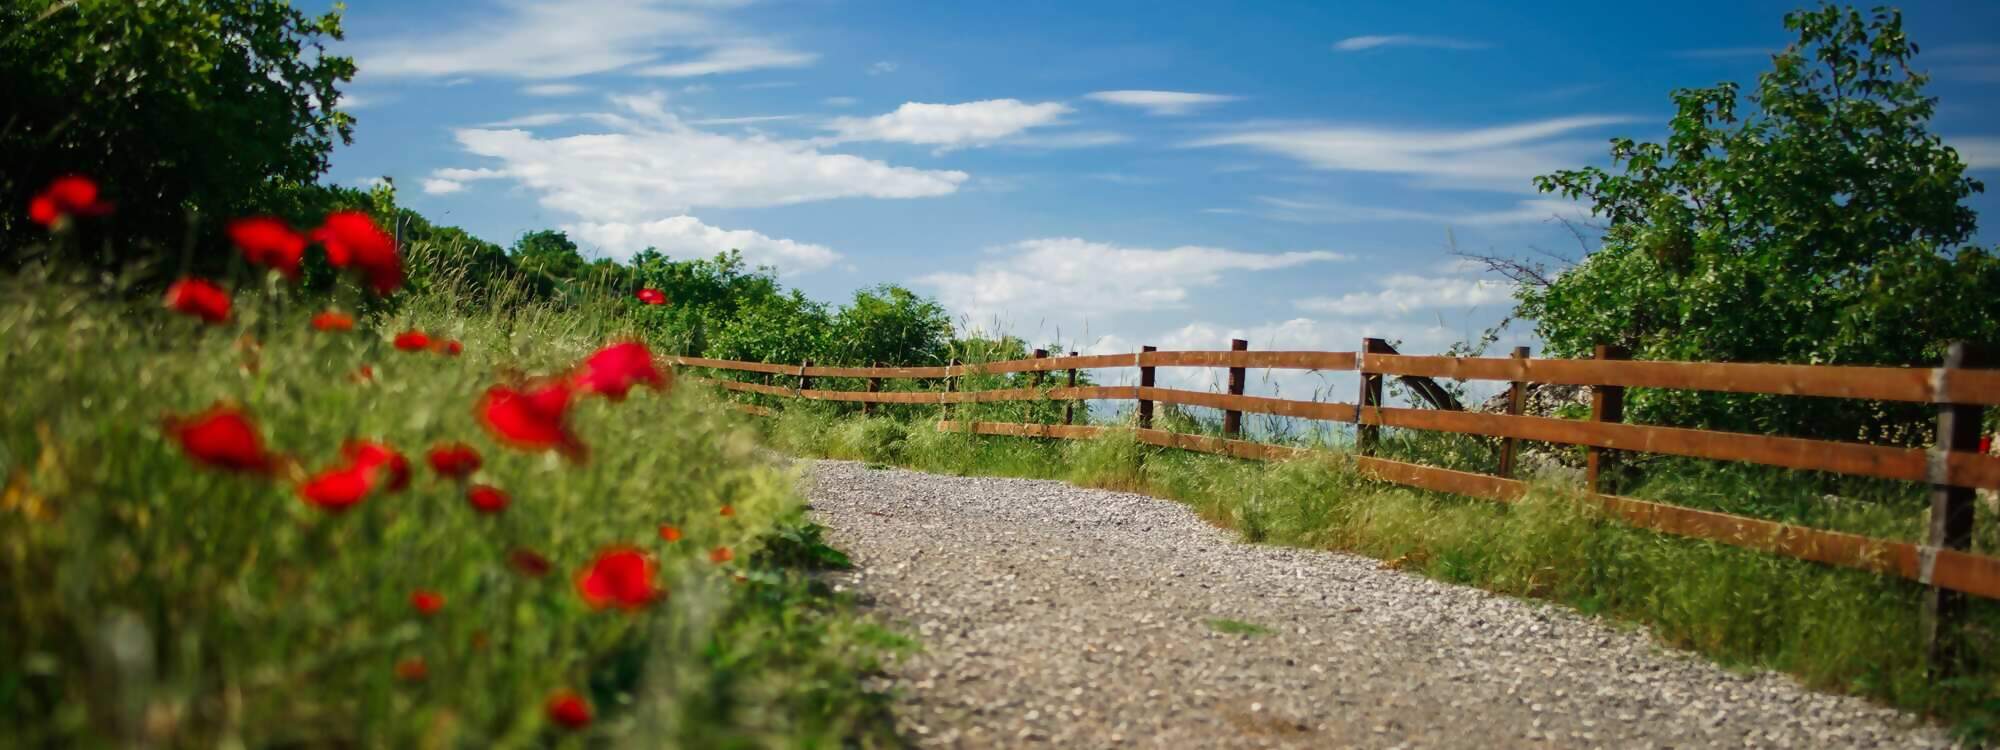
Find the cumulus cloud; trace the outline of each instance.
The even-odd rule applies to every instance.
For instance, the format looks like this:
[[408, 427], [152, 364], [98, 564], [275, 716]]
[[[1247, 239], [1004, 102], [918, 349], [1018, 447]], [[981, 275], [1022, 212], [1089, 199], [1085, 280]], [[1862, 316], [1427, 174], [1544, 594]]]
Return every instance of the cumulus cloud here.
[[1294, 305], [1302, 310], [1345, 317], [1398, 316], [1417, 311], [1437, 309], [1464, 309], [1493, 304], [1511, 305], [1516, 285], [1504, 280], [1441, 275], [1395, 274], [1380, 279], [1375, 290], [1331, 296], [1319, 296], [1298, 300]]
[[460, 76], [489, 76], [541, 80], [552, 80], [651, 66], [637, 72], [654, 76], [700, 75], [809, 64], [815, 56], [789, 49], [776, 40], [741, 32], [721, 14], [730, 3], [687, 3], [670, 0], [502, 0], [499, 10], [482, 10], [479, 15], [447, 20], [440, 25], [450, 30], [421, 29], [359, 45], [354, 52], [367, 76], [390, 78], [448, 78]]
[[648, 222], [581, 222], [562, 226], [581, 244], [596, 248], [610, 257], [625, 261], [644, 248], [652, 247], [669, 256], [680, 259], [708, 258], [733, 249], [741, 251], [746, 261], [754, 266], [773, 266], [783, 273], [806, 272], [822, 269], [838, 261], [841, 255], [825, 246], [772, 237], [750, 230], [728, 230], [710, 226], [691, 216], [682, 215]]
[[424, 193], [429, 194], [448, 194], [460, 192], [465, 189], [464, 183], [458, 181], [439, 178], [427, 178], [422, 181], [421, 186]]
[[868, 118], [840, 117], [829, 121], [826, 128], [837, 133], [836, 141], [883, 141], [921, 144], [952, 148], [986, 145], [1031, 129], [1059, 123], [1062, 116], [1072, 111], [1067, 105], [1057, 102], [1031, 104], [1015, 99], [996, 99], [953, 104], [905, 103], [892, 112]]
[[1203, 93], [1151, 90], [1112, 90], [1095, 92], [1085, 95], [1086, 99], [1123, 106], [1141, 108], [1153, 115], [1174, 116], [1189, 114], [1202, 107], [1238, 100], [1237, 96]]
[[521, 92], [525, 95], [531, 96], [548, 97], [566, 96], [584, 93], [589, 89], [578, 84], [556, 83], [545, 83], [543, 84], [533, 84], [522, 87]]
[[1183, 308], [1191, 289], [1216, 284], [1225, 273], [1278, 270], [1313, 263], [1343, 260], [1346, 256], [1328, 251], [1257, 253], [1197, 246], [1156, 249], [1126, 247], [1076, 238], [1030, 239], [993, 250], [994, 259], [981, 262], [971, 272], [944, 272], [920, 277], [916, 283], [934, 290], [947, 307], [973, 321], [1050, 314], [1078, 316]]
[[1532, 190], [1531, 177], [1573, 166], [1603, 148], [1596, 140], [1556, 140], [1572, 133], [1634, 121], [1624, 116], [1586, 115], [1467, 130], [1455, 130], [1346, 126], [1250, 126], [1183, 144], [1190, 147], [1241, 147], [1292, 158], [1314, 169], [1410, 175], [1430, 186], [1524, 191]]
[[1475, 50], [1490, 47], [1488, 43], [1446, 37], [1403, 34], [1365, 35], [1345, 38], [1334, 45], [1335, 51], [1348, 52], [1356, 52], [1389, 47], [1405, 47], [1459, 50]]

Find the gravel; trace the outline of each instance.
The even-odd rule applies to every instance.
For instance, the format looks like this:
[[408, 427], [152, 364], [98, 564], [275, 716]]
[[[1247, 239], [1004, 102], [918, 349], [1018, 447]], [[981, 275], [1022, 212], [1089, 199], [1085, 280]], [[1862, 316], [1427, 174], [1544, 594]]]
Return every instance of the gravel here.
[[[891, 666], [886, 685], [897, 693], [897, 724], [914, 744], [927, 747], [1469, 747], [1949, 747], [1949, 735], [1934, 725], [1857, 698], [1816, 693], [1777, 673], [1739, 673], [1654, 645], [1645, 633], [1555, 607], [1440, 583], [1346, 554], [1243, 544], [1173, 502], [1046, 481], [943, 476], [820, 460], [810, 465], [808, 489], [814, 511], [858, 567], [835, 575], [836, 586], [855, 591], [872, 615], [917, 638], [922, 651]], [[1261, 632], [1227, 633], [1237, 623]]]

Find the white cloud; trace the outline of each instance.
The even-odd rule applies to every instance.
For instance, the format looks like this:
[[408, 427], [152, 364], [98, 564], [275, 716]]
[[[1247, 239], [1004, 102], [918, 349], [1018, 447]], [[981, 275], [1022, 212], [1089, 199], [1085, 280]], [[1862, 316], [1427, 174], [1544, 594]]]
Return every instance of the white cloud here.
[[[365, 76], [395, 78], [445, 78], [470, 75], [553, 80], [653, 65], [654, 75], [721, 73], [769, 67], [789, 67], [810, 62], [812, 54], [789, 50], [774, 40], [741, 33], [717, 14], [727, 3], [683, 3], [672, 0], [502, 0], [500, 9], [440, 23], [450, 30], [424, 29], [358, 46], [355, 55]], [[692, 50], [699, 56], [682, 62], [660, 62], [669, 50]]]
[[1387, 47], [1409, 47], [1460, 50], [1484, 49], [1490, 46], [1486, 43], [1445, 37], [1401, 34], [1391, 35], [1368, 35], [1349, 37], [1334, 44], [1334, 50], [1345, 52], [1354, 52]]
[[1089, 93], [1084, 98], [1118, 105], [1141, 108], [1154, 115], [1174, 116], [1188, 114], [1201, 107], [1238, 100], [1238, 96], [1201, 93], [1150, 90], [1113, 90]]
[[1106, 131], [1077, 131], [1060, 133], [1026, 134], [1011, 137], [1004, 141], [1004, 145], [1050, 149], [1089, 148], [1126, 143], [1132, 141], [1131, 137], [1121, 133]]
[[933, 145], [949, 148], [985, 145], [1033, 128], [1055, 124], [1072, 109], [1058, 102], [1030, 104], [1014, 99], [998, 99], [952, 104], [907, 102], [892, 112], [869, 118], [842, 117], [833, 119], [825, 126], [838, 134], [836, 141], [884, 141]]
[[1179, 308], [1187, 301], [1191, 288], [1213, 285], [1227, 272], [1276, 270], [1310, 263], [1342, 260], [1345, 256], [1324, 250], [1264, 254], [1195, 246], [1160, 249], [1131, 248], [1073, 238], [1048, 238], [1023, 241], [994, 250], [996, 259], [979, 263], [973, 271], [929, 274], [916, 282], [933, 289], [948, 308], [975, 321], [1019, 315], [1059, 314], [1066, 317]]
[[1519, 201], [1511, 208], [1484, 211], [1452, 212], [1357, 205], [1335, 200], [1321, 199], [1305, 200], [1260, 196], [1256, 200], [1266, 208], [1258, 213], [1267, 218], [1289, 222], [1335, 224], [1375, 222], [1412, 222], [1441, 224], [1453, 226], [1489, 226], [1545, 222], [1557, 217], [1581, 220], [1588, 217], [1588, 209], [1582, 205], [1559, 199], [1532, 199]]
[[1421, 310], [1438, 309], [1463, 309], [1495, 304], [1511, 305], [1515, 285], [1504, 280], [1446, 276], [1424, 276], [1412, 274], [1394, 274], [1381, 279], [1377, 290], [1332, 296], [1313, 297], [1296, 301], [1295, 306], [1302, 310], [1346, 317], [1395, 316]]
[[574, 115], [559, 113], [538, 113], [487, 123], [480, 126], [486, 128], [522, 128], [543, 127], [573, 119]]
[[1194, 147], [1238, 146], [1289, 157], [1321, 170], [1403, 174], [1419, 178], [1427, 186], [1461, 189], [1532, 190], [1530, 181], [1533, 176], [1573, 167], [1603, 147], [1595, 141], [1553, 140], [1568, 133], [1633, 121], [1629, 117], [1588, 115], [1469, 130], [1433, 130], [1348, 126], [1250, 126], [1231, 133], [1201, 139], [1185, 144]]
[[686, 121], [690, 125], [708, 126], [715, 125], [739, 125], [792, 120], [799, 119], [801, 115], [763, 115], [761, 116], [749, 116], [710, 118]]
[[751, 230], [727, 230], [707, 225], [692, 216], [682, 215], [654, 221], [633, 223], [616, 222], [567, 224], [562, 227], [584, 245], [594, 247], [619, 260], [627, 260], [640, 251], [650, 246], [671, 257], [682, 259], [708, 258], [733, 249], [741, 251], [746, 261], [753, 266], [774, 266], [784, 273], [809, 272], [830, 266], [841, 258], [840, 254], [824, 246], [771, 237]]
[[438, 178], [427, 178], [422, 181], [421, 186], [424, 193], [438, 195], [456, 193], [465, 189], [465, 185], [460, 181]]
[[657, 94], [612, 97], [624, 113], [592, 113], [578, 117], [612, 125], [613, 132], [544, 137], [523, 129], [472, 128], [455, 131], [455, 138], [469, 153], [499, 162], [484, 170], [438, 171], [432, 177], [461, 181], [470, 173], [486, 179], [506, 177], [540, 196], [541, 204], [592, 222], [629, 222], [649, 220], [698, 207], [754, 207], [783, 205], [845, 197], [912, 198], [951, 194], [970, 177], [965, 172], [906, 168], [845, 154], [823, 153], [812, 143], [704, 131], [685, 124], [666, 108], [665, 96]]
[[823, 99], [822, 102], [828, 106], [835, 107], [845, 107], [852, 106], [858, 103], [858, 99], [850, 96], [834, 96]]
[[589, 90], [585, 87], [577, 84], [557, 83], [545, 83], [523, 86], [521, 91], [524, 95], [546, 97], [568, 96], [583, 93]]
[[817, 60], [817, 54], [800, 52], [756, 42], [748, 42], [739, 45], [716, 48], [695, 59], [640, 68], [636, 72], [641, 75], [675, 78], [722, 74], [764, 69], [800, 67], [808, 65]]
[[868, 66], [866, 70], [867, 74], [872, 76], [886, 74], [895, 72], [900, 67], [897, 63], [886, 61], [878, 61]]
[[1960, 158], [1969, 169], [1982, 170], [2000, 167], [2000, 137], [1960, 137], [1946, 140], [1948, 145], [1958, 151]]

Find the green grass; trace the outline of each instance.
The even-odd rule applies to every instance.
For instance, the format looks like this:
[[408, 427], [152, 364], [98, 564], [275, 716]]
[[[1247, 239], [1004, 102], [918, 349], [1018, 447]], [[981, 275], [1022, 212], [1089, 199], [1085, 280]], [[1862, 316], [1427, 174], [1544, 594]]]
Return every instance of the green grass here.
[[1271, 630], [1263, 626], [1248, 622], [1224, 618], [1206, 620], [1207, 625], [1216, 632], [1227, 635], [1237, 635], [1249, 637], [1255, 637], [1269, 634]]
[[[895, 745], [883, 699], [861, 680], [909, 642], [859, 620], [807, 571], [846, 563], [805, 520], [790, 477], [757, 459], [755, 437], [732, 414], [685, 388], [579, 404], [573, 425], [591, 452], [585, 464], [511, 450], [492, 441], [475, 421], [473, 403], [488, 385], [523, 374], [558, 373], [626, 328], [617, 305], [466, 312], [447, 289], [411, 296], [398, 310], [351, 333], [314, 333], [304, 323], [313, 310], [284, 296], [239, 296], [236, 321], [211, 327], [161, 311], [151, 300], [120, 305], [116, 290], [84, 289], [23, 276], [0, 282], [0, 381], [8, 385], [0, 440], [0, 746], [668, 746], [701, 747]], [[308, 472], [333, 462], [343, 439], [378, 438], [402, 450], [415, 463], [412, 485], [334, 516], [303, 503], [288, 481], [198, 469], [160, 429], [163, 415], [192, 413], [220, 400], [242, 405], [273, 448], [296, 456]], [[669, 598], [637, 613], [590, 610], [571, 580], [602, 547], [631, 543], [656, 557]], [[459, 485], [428, 470], [422, 453], [436, 440], [465, 440], [486, 459], [475, 479], [511, 492], [514, 504], [496, 517], [471, 513]], [[582, 692], [598, 715], [583, 732], [557, 730], [544, 717], [544, 701], [559, 688]], [[464, 341], [462, 357], [395, 351], [387, 339], [407, 327]], [[555, 563], [546, 578], [517, 575], [504, 562], [514, 547], [532, 548]], [[447, 604], [433, 617], [415, 615], [408, 598], [418, 588], [442, 592]], [[395, 664], [422, 658], [429, 674], [421, 682], [397, 679]], [[686, 538], [667, 544], [655, 533], [659, 523], [678, 524]], [[709, 549], [732, 547], [734, 563], [711, 564]], [[373, 366], [371, 382], [350, 378], [363, 365]]]
[[[795, 437], [894, 431], [896, 426], [856, 426], [828, 410], [793, 410], [771, 423], [769, 436], [780, 448], [809, 454], [891, 462], [935, 472], [1063, 479], [1083, 485], [1144, 492], [1182, 502], [1211, 523], [1237, 530], [1250, 541], [1349, 551], [1445, 581], [1559, 602], [1581, 611], [1646, 626], [1665, 644], [1700, 652], [1725, 665], [1788, 671], [1815, 688], [1865, 695], [1902, 708], [1946, 717], [1973, 739], [1991, 739], [2000, 710], [2000, 602], [1974, 601], [1968, 676], [1944, 683], [1928, 678], [1921, 651], [1921, 587], [1911, 582], [1629, 528], [1600, 516], [1572, 485], [1542, 480], [1520, 503], [1508, 505], [1409, 489], [1363, 479], [1340, 449], [1273, 465], [1140, 445], [1126, 429], [1090, 441], [1052, 441], [942, 433], [913, 425], [894, 454], [870, 446]], [[1820, 498], [1825, 486], [1792, 472], [1705, 468], [1682, 462], [1654, 462], [1633, 494], [1790, 520], [1827, 521], [1848, 530], [1910, 539], [1913, 512], [1906, 494], [1875, 485], [1849, 484], [1831, 511]], [[1391, 433], [1384, 436], [1384, 453], [1427, 464], [1479, 469], [1486, 458], [1479, 440]], [[1982, 549], [1991, 550], [1998, 519], [1981, 516]]]

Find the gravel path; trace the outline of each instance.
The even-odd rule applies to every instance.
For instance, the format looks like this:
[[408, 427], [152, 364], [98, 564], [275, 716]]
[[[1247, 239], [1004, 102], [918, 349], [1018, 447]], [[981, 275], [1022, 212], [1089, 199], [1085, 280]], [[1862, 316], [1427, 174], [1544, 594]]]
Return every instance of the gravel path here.
[[[1652, 645], [1645, 635], [1566, 611], [1381, 568], [1375, 560], [1342, 554], [1242, 544], [1172, 502], [1045, 481], [949, 477], [821, 460], [812, 464], [809, 495], [818, 517], [859, 564], [835, 583], [858, 590], [877, 616], [917, 634], [924, 650], [892, 667], [902, 731], [920, 746], [1207, 747], [1941, 747], [1950, 744], [1943, 731], [1863, 700], [1811, 692], [1776, 674], [1744, 675]], [[1220, 620], [1255, 626], [1254, 634], [1219, 633]]]

